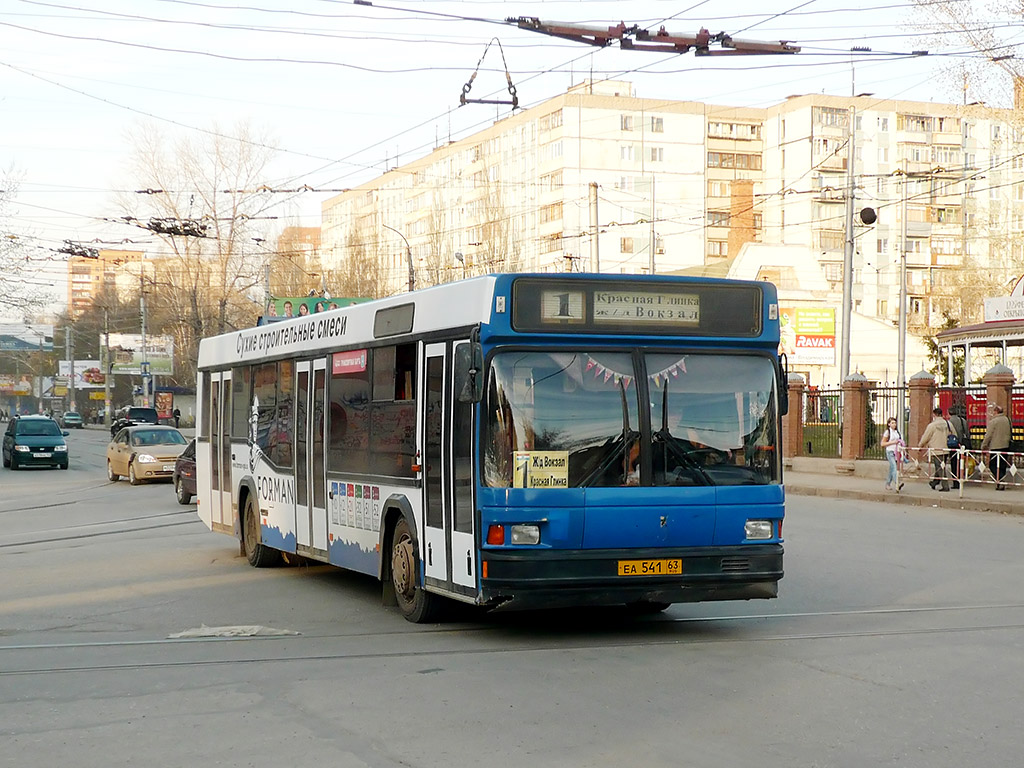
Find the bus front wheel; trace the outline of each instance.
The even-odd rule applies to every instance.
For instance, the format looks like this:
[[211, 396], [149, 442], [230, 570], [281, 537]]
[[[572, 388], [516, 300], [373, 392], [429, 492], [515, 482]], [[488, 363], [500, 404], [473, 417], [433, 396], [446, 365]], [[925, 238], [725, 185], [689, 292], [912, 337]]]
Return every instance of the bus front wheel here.
[[418, 584], [419, 560], [415, 542], [408, 523], [405, 518], [400, 518], [394, 528], [392, 539], [391, 578], [398, 606], [404, 617], [413, 623], [426, 623], [432, 621], [439, 612], [441, 598], [427, 592]]
[[250, 494], [247, 498], [244, 508], [243, 544], [245, 555], [250, 565], [258, 568], [274, 566], [280, 558], [280, 552], [262, 544], [259, 513], [254, 497]]

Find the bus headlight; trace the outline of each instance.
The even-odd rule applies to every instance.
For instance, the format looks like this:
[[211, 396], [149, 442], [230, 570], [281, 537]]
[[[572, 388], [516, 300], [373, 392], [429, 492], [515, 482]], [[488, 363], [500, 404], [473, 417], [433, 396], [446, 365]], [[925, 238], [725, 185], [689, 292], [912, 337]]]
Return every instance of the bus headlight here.
[[151, 455], [147, 454], [139, 454], [136, 456], [136, 460], [141, 463], [153, 463], [157, 462], [157, 459]]
[[514, 545], [535, 545], [540, 543], [540, 530], [538, 525], [532, 524], [517, 524], [511, 526], [511, 543]]
[[760, 540], [772, 538], [773, 528], [771, 520], [747, 520], [745, 524], [745, 537], [749, 540]]

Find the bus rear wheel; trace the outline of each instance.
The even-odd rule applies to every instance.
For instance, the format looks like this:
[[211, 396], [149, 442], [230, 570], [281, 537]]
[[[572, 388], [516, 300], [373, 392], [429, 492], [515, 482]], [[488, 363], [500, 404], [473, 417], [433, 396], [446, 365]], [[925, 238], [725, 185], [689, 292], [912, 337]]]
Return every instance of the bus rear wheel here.
[[243, 535], [243, 544], [246, 557], [251, 566], [259, 568], [276, 565], [280, 558], [279, 552], [262, 544], [260, 524], [259, 511], [251, 493], [247, 498], [244, 508]]
[[407, 620], [416, 623], [427, 623], [433, 621], [440, 611], [441, 598], [427, 592], [418, 584], [419, 564], [417, 549], [408, 523], [405, 518], [400, 518], [395, 526], [392, 537], [391, 579], [399, 609]]

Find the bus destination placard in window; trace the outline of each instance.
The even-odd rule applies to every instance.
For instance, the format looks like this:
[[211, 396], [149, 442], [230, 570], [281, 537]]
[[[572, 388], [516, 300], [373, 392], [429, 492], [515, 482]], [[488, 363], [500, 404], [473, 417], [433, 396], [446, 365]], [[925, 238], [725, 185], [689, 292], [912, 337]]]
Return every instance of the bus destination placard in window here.
[[625, 322], [663, 324], [675, 324], [683, 327], [700, 325], [700, 300], [698, 295], [660, 292], [622, 291], [599, 291], [594, 291], [594, 323], [617, 323]]
[[568, 488], [568, 451], [515, 451], [515, 470], [513, 487], [520, 488]]

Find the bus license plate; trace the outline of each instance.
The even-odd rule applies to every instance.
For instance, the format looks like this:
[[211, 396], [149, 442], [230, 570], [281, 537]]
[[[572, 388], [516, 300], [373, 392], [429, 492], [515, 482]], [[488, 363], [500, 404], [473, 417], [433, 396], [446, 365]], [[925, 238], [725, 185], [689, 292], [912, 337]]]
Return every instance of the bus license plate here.
[[618, 575], [623, 576], [668, 575], [677, 575], [682, 573], [682, 559], [667, 559], [627, 560], [618, 560]]

